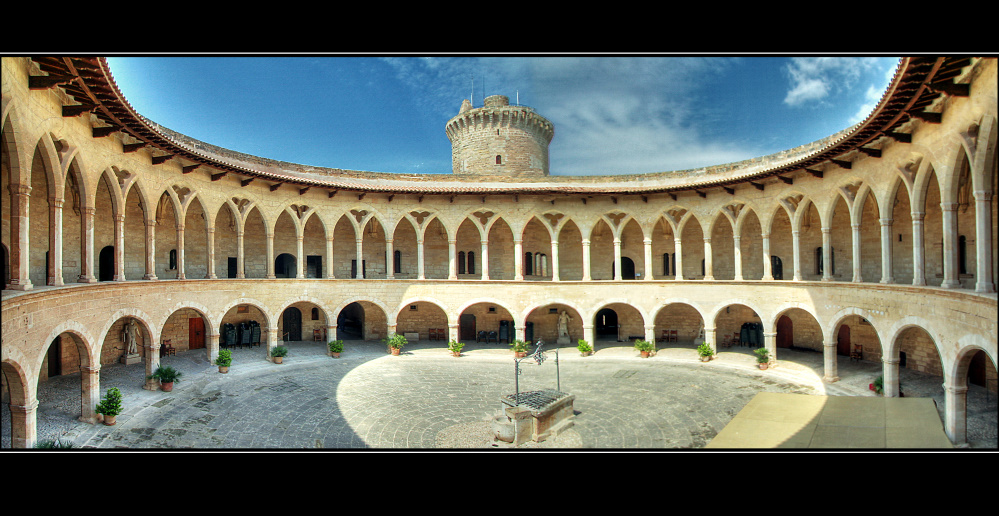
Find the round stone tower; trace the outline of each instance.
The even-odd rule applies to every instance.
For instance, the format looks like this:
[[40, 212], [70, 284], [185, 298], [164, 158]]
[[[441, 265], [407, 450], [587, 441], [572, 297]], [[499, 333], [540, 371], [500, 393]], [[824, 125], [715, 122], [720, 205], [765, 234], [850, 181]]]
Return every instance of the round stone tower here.
[[522, 106], [510, 106], [508, 96], [495, 95], [485, 98], [483, 108], [473, 108], [467, 99], [463, 101], [459, 114], [447, 122], [446, 131], [452, 146], [453, 173], [508, 177], [529, 176], [547, 176], [549, 172], [549, 146], [554, 134], [553, 124], [530, 108]]

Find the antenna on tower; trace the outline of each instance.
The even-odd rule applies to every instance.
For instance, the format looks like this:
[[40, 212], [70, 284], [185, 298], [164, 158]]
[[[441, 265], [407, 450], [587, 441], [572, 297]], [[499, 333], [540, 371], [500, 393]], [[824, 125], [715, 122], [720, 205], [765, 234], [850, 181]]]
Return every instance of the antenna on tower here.
[[474, 75], [470, 75], [471, 83], [471, 89], [469, 101], [474, 105]]

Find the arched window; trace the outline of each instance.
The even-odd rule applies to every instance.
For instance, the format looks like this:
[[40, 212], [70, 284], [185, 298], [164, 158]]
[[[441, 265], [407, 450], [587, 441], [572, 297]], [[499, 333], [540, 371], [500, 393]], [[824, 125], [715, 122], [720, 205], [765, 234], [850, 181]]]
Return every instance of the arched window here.
[[466, 267], [465, 258], [465, 254], [463, 251], [459, 251], [457, 261], [458, 269], [457, 274], [465, 274]]
[[502, 163], [501, 157], [500, 155], [496, 155], [496, 159], [495, 157], [496, 163], [497, 165], [501, 165]]
[[176, 270], [177, 266], [177, 253], [176, 249], [171, 249], [169, 253], [169, 266], [168, 270]]
[[467, 252], [467, 268], [468, 274], [475, 274], [475, 253], [471, 251]]
[[958, 256], [959, 274], [967, 274], [967, 240], [965, 235], [960, 235], [958, 241]]
[[319, 313], [318, 308], [314, 307], [313, 307], [311, 311], [312, 320], [319, 320]]
[[525, 253], [524, 266], [524, 276], [533, 275], [533, 256], [531, 252]]
[[401, 250], [395, 250], [394, 252], [393, 267], [394, 273], [401, 273]]
[[664, 253], [663, 256], [663, 275], [670, 275], [670, 254], [668, 253]]

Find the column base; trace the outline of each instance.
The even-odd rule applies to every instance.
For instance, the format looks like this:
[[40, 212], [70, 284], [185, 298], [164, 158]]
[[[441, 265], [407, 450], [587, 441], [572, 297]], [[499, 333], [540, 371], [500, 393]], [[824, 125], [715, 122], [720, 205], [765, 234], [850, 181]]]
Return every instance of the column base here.
[[834, 383], [839, 381], [841, 377], [837, 376], [823, 376], [822, 379], [825, 382], [830, 383]]
[[158, 280], [158, 277], [154, 274], [145, 274], [143, 277], [144, 280], [149, 280], [153, 281]]

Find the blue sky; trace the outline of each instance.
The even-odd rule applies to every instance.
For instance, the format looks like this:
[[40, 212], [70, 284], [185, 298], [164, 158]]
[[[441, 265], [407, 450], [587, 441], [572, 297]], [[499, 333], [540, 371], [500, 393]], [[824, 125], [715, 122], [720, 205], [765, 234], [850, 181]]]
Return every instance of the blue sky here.
[[512, 102], [532, 107], [556, 126], [550, 150], [551, 175], [592, 175], [638, 173], [688, 169], [743, 160], [806, 144], [843, 130], [866, 117], [884, 93], [899, 59], [876, 56], [575, 56], [383, 56], [273, 55], [269, 56], [144, 56], [109, 58], [112, 74], [126, 98], [139, 113], [166, 127], [214, 145], [267, 158], [314, 166], [394, 173], [451, 173], [451, 148], [443, 127], [458, 112], [463, 99], [469, 98], [480, 108], [486, 95], [507, 95]]

